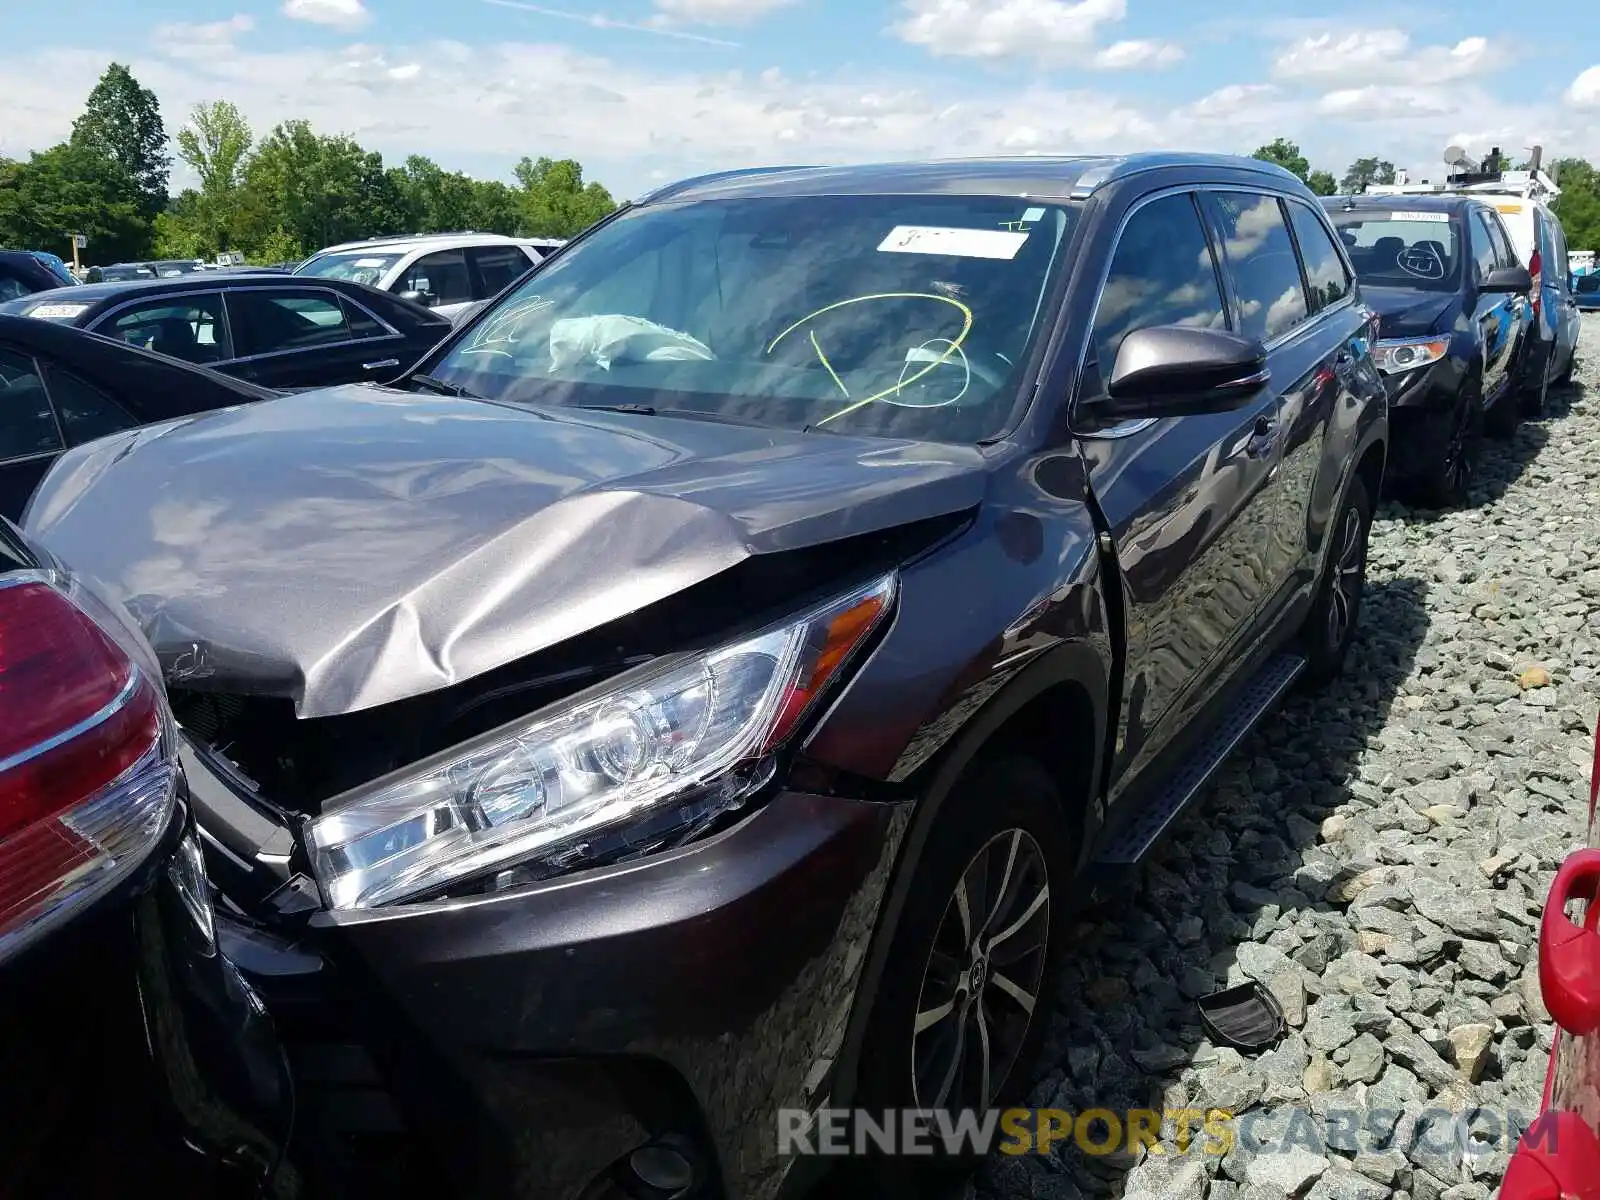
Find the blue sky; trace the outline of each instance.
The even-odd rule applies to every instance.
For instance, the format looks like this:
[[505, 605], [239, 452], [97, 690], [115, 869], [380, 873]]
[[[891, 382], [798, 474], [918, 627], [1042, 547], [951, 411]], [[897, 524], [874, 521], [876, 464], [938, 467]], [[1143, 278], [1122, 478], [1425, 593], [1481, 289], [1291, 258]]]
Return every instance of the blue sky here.
[[1538, 140], [1554, 155], [1578, 153], [1600, 160], [1600, 1], [1542, 0], [1507, 21], [1508, 6], [1475, 0], [1438, 5], [1175, 0], [552, 0], [245, 0], [201, 7], [195, 0], [8, 0], [0, 16], [0, 154], [17, 155], [61, 139], [105, 62], [123, 60], [159, 95], [173, 132], [197, 101], [233, 99], [260, 133], [286, 117], [305, 116], [324, 132], [347, 132], [392, 160], [420, 151], [448, 166], [503, 178], [521, 154], [572, 156], [621, 196], [694, 171], [761, 162], [825, 162], [951, 154], [1082, 152], [1160, 147], [1248, 151], [1277, 134], [1297, 140], [1315, 165], [1340, 173], [1353, 157], [1375, 153], [1426, 177], [1452, 140], [1479, 154], [1495, 143], [1514, 154]]

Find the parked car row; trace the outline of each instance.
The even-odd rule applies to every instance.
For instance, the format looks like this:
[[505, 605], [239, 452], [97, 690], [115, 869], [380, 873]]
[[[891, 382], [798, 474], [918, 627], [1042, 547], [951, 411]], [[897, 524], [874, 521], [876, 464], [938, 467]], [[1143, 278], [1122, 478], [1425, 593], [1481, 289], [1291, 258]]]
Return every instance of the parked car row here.
[[[81, 571], [130, 612], [166, 685], [217, 950], [271, 1017], [294, 1083], [290, 1164], [308, 1193], [775, 1198], [814, 1192], [835, 1160], [778, 1154], [777, 1109], [982, 1109], [1016, 1102], [1027, 1086], [1075, 907], [1120, 888], [1244, 737], [1292, 689], [1337, 676], [1360, 621], [1371, 515], [1390, 461], [1465, 453], [1479, 422], [1514, 412], [1526, 379], [1533, 283], [1491, 205], [1465, 198], [1319, 201], [1281, 167], [1226, 155], [1142, 154], [730, 172], [674, 184], [606, 218], [539, 265], [521, 244], [374, 243], [331, 249], [284, 276], [204, 281], [205, 302], [147, 281], [50, 320], [0, 319], [39, 378], [29, 410], [53, 420], [61, 445], [20, 518], [28, 543]], [[265, 303], [342, 336], [381, 297], [442, 325], [433, 343], [383, 381], [245, 396], [255, 384], [223, 378]], [[169, 362], [151, 351], [208, 347], [215, 398], [181, 417], [75, 440], [45, 332], [131, 373]], [[840, 1165], [882, 1197], [925, 1196], [973, 1164], [943, 1155], [857, 1159]], [[270, 1147], [275, 1091], [263, 1078], [235, 1101]], [[23, 304], [77, 306], [82, 289]], [[463, 276], [489, 296], [439, 289]], [[322, 288], [325, 323], [301, 302]], [[207, 1066], [238, 1070], [221, 1044]]]

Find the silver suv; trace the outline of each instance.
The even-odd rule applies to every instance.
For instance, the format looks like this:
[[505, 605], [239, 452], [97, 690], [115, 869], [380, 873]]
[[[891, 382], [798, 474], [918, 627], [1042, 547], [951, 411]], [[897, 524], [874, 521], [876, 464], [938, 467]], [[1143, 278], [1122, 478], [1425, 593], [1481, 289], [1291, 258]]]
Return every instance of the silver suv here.
[[400, 295], [454, 318], [474, 303], [491, 298], [562, 243], [553, 239], [516, 238], [490, 233], [461, 232], [390, 237], [340, 244], [322, 250], [296, 268], [293, 274], [350, 280]]

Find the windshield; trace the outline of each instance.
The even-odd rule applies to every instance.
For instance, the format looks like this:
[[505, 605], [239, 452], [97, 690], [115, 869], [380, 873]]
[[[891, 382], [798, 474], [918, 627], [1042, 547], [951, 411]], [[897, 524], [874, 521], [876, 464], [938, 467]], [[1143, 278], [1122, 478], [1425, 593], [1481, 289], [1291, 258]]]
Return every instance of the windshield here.
[[979, 441], [1005, 427], [1018, 394], [1020, 371], [1049, 317], [1047, 304], [1076, 209], [1001, 197], [839, 196], [708, 201], [652, 206], [625, 213], [555, 259], [490, 309], [429, 373], [481, 397], [540, 404], [639, 405], [773, 427], [955, 442]]
[[292, 272], [296, 275], [346, 280], [377, 288], [385, 275], [403, 256], [399, 254], [385, 254], [355, 251], [317, 256], [303, 263]]
[[1446, 212], [1333, 212], [1329, 215], [1347, 249], [1360, 281], [1369, 285], [1447, 291], [1456, 289], [1460, 259], [1457, 223]]
[[114, 266], [99, 269], [98, 282], [124, 282], [139, 279], [147, 279], [156, 277], [154, 271], [145, 266]]

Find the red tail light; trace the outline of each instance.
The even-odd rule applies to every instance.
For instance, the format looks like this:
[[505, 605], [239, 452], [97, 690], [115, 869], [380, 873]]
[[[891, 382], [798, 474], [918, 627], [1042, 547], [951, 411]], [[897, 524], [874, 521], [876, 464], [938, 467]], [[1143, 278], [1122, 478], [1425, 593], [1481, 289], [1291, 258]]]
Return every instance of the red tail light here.
[[1542, 295], [1541, 287], [1542, 279], [1542, 256], [1536, 248], [1530, 257], [1529, 270], [1532, 281], [1531, 303], [1535, 317], [1539, 315], [1541, 309]]
[[117, 640], [115, 621], [95, 620], [91, 597], [75, 597], [43, 579], [25, 578], [0, 588], [0, 959], [4, 959], [109, 888], [143, 859], [164, 829], [172, 805], [176, 770], [167, 733], [164, 703], [158, 685]]

